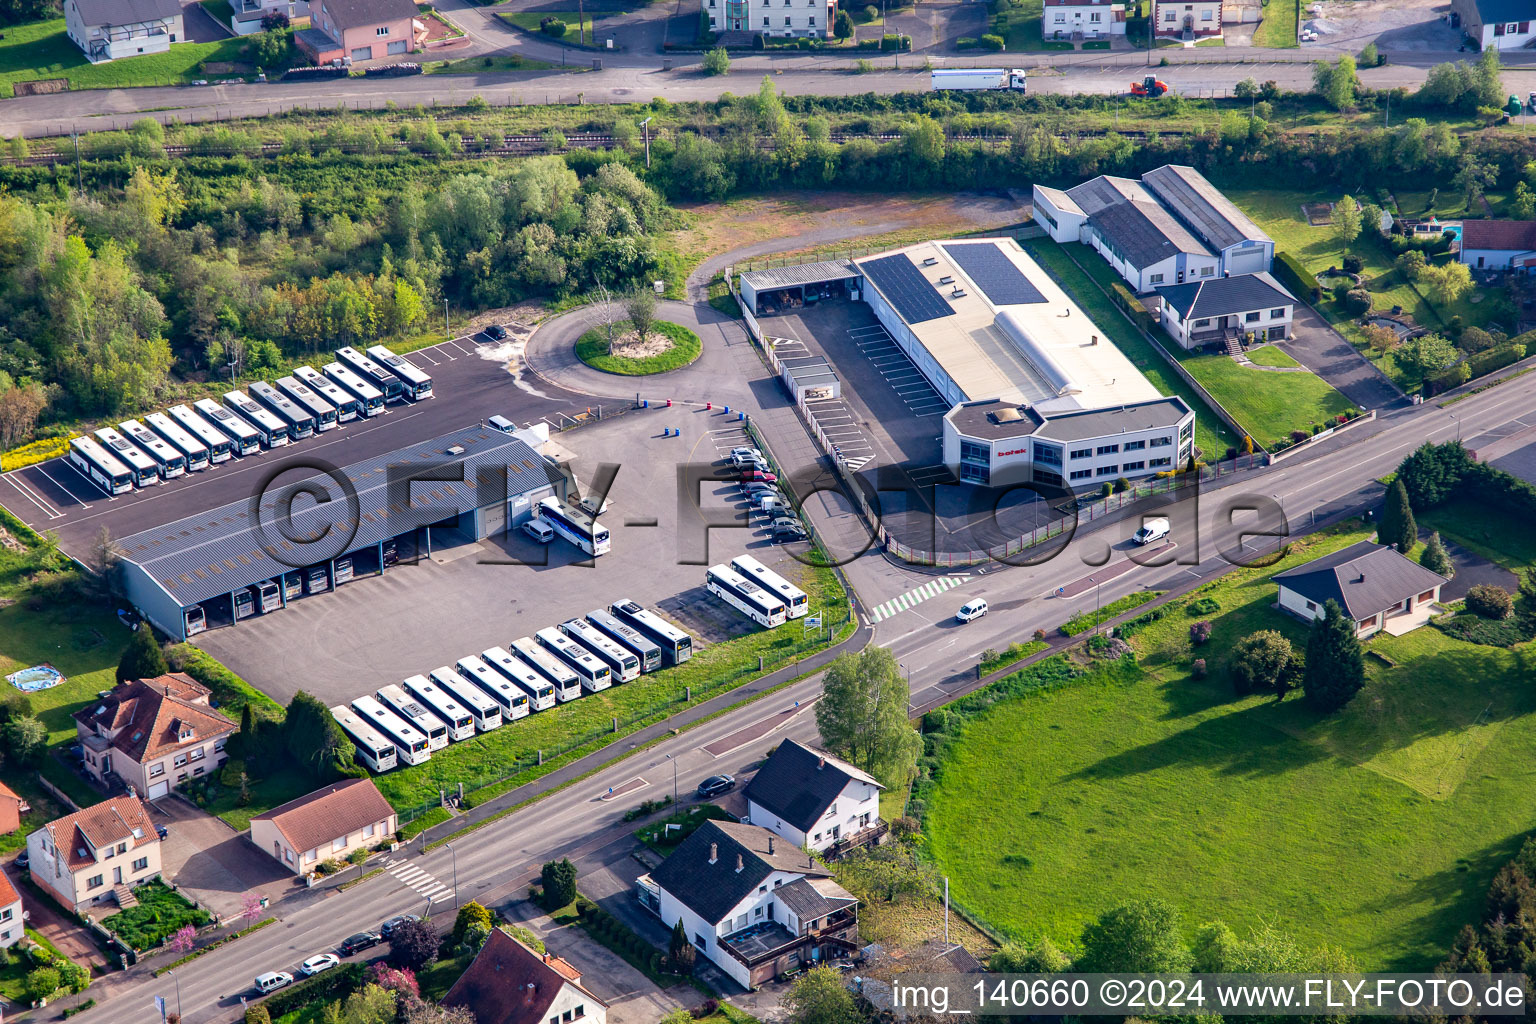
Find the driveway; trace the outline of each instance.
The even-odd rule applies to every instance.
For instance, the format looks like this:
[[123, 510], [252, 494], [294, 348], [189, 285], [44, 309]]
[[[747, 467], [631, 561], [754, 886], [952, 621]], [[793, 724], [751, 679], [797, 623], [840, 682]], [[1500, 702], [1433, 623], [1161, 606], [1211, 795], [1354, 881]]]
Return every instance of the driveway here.
[[194, 2], [183, 6], [183, 28], [186, 42], [214, 42], [233, 36], [232, 31], [212, 17], [200, 3]]
[[[1450, 582], [1441, 588], [1441, 602], [1449, 602], [1463, 599], [1472, 586], [1482, 584], [1491, 585], [1514, 591], [1518, 589], [1519, 581], [1515, 573], [1490, 561], [1454, 542], [1441, 537], [1453, 563], [1455, 574]], [[1422, 538], [1427, 540], [1430, 531], [1422, 526], [1419, 531]]]
[[41, 935], [72, 960], [88, 968], [108, 963], [99, 947], [84, 928], [63, 916], [52, 902], [35, 898], [32, 890], [24, 889], [19, 880], [25, 873], [11, 864], [7, 873], [8, 879], [17, 892], [23, 895], [27, 917], [26, 926]]
[[910, 9], [887, 14], [884, 31], [910, 35], [914, 51], [948, 52], [957, 50], [958, 39], [966, 37], [976, 39], [986, 32], [988, 24], [987, 6], [978, 0], [931, 0], [916, 4]]
[[1358, 408], [1382, 410], [1404, 400], [1402, 393], [1319, 314], [1309, 305], [1297, 303], [1293, 321], [1293, 339], [1284, 345], [1292, 356], [1343, 394]]
[[296, 887], [295, 876], [283, 870], [275, 860], [259, 851], [226, 823], [177, 797], [169, 797], [152, 804], [152, 819], [166, 826], [169, 834], [162, 844], [162, 872], [177, 886], [220, 917], [231, 918], [242, 914], [244, 894], [255, 891], [276, 901]]

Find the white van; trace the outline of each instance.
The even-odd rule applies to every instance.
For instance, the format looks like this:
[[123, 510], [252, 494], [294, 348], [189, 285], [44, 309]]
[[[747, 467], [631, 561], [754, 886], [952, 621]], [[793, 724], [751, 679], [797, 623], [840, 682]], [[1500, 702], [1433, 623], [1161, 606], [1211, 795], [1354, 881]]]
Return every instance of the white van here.
[[522, 530], [539, 543], [549, 544], [554, 538], [554, 531], [543, 519], [535, 517], [523, 523]]
[[293, 982], [293, 977], [289, 972], [269, 972], [259, 975], [255, 979], [255, 986], [258, 992], [266, 994], [281, 988]]
[[988, 602], [984, 599], [978, 598], [965, 603], [956, 615], [957, 622], [967, 623], [988, 614]]
[[509, 434], [514, 432], [517, 428], [513, 422], [502, 416], [498, 415], [494, 415], [488, 418], [489, 425], [496, 429]]
[[1143, 521], [1143, 525], [1133, 536], [1133, 541], [1138, 545], [1146, 545], [1167, 537], [1170, 532], [1170, 524], [1167, 518], [1159, 517]]

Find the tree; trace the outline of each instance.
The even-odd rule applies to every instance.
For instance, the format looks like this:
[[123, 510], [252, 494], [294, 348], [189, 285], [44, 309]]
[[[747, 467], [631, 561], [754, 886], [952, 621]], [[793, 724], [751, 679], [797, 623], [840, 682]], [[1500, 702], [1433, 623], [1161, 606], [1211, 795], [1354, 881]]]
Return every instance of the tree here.
[[567, 906], [577, 898], [577, 870], [574, 864], [565, 858], [560, 860], [547, 862], [542, 867], [541, 876], [544, 889], [544, 904], [547, 909], [552, 910]]
[[1516, 608], [1522, 625], [1527, 631], [1536, 632], [1536, 566], [1526, 568], [1520, 578]]
[[652, 288], [641, 286], [632, 291], [625, 300], [625, 311], [631, 327], [637, 332], [637, 341], [643, 343], [652, 332], [655, 325], [655, 316], [657, 305], [657, 298]]
[[1379, 238], [1381, 234], [1381, 227], [1383, 212], [1381, 207], [1373, 203], [1368, 202], [1360, 205], [1360, 214], [1362, 225], [1362, 230], [1371, 238]]
[[32, 434], [39, 417], [48, 405], [47, 391], [42, 385], [27, 379], [12, 383], [7, 374], [0, 385], [0, 447], [9, 448], [14, 447]]
[[143, 623], [132, 635], [117, 668], [116, 678], [119, 683], [129, 680], [150, 679], [164, 675], [169, 671], [167, 663], [159, 643], [155, 637], [153, 629], [148, 623]]
[[410, 920], [398, 924], [392, 931], [390, 937], [390, 961], [394, 966], [420, 972], [422, 968], [438, 959], [439, 941], [436, 931], [427, 920]]
[[1465, 598], [1466, 609], [1483, 618], [1501, 620], [1509, 617], [1513, 609], [1513, 599], [1510, 592], [1501, 587], [1490, 584], [1478, 584], [1469, 589]]
[[11, 719], [0, 726], [0, 748], [6, 761], [14, 766], [33, 767], [40, 764], [46, 750], [48, 735], [47, 727], [36, 717], [28, 715]]
[[1005, 943], [989, 958], [988, 969], [996, 973], [1060, 973], [1066, 971], [1070, 965], [1070, 959], [1045, 936], [1038, 940], [1028, 942], [1020, 940]]
[[1418, 280], [1419, 275], [1427, 264], [1427, 260], [1424, 253], [1417, 249], [1409, 249], [1399, 254], [1394, 261], [1394, 267], [1403, 278], [1410, 282]]
[[419, 997], [420, 993], [419, 982], [413, 971], [390, 966], [386, 963], [380, 961], [372, 964], [368, 971], [368, 978], [370, 983], [388, 991]]
[[1396, 476], [1404, 485], [1413, 508], [1421, 512], [1437, 506], [1455, 494], [1466, 474], [1473, 465], [1470, 454], [1458, 440], [1437, 445], [1429, 443], [1420, 446], [1399, 465]]
[[1417, 526], [1407, 493], [1402, 481], [1394, 479], [1393, 484], [1388, 488], [1378, 528], [1378, 538], [1380, 543], [1392, 545], [1405, 555], [1417, 542]]
[[[1406, 339], [1396, 352], [1399, 365], [1420, 376], [1427, 377], [1455, 362], [1457, 354], [1451, 342], [1438, 334], [1427, 333]], [[1426, 268], [1423, 274], [1427, 275], [1435, 268]], [[1465, 272], [1467, 268], [1460, 267]]]
[[257, 753], [252, 746], [256, 736], [257, 728], [253, 706], [248, 701], [242, 708], [239, 730], [226, 741], [227, 756], [232, 760], [248, 760]]
[[1077, 970], [1087, 973], [1177, 973], [1188, 969], [1189, 957], [1181, 938], [1177, 917], [1172, 907], [1162, 899], [1152, 898], [1130, 903], [1107, 912], [1085, 927], [1082, 937], [1083, 952], [1075, 964]]
[[1274, 692], [1283, 678], [1292, 654], [1290, 642], [1281, 634], [1273, 630], [1260, 630], [1238, 641], [1233, 647], [1227, 666], [1235, 688], [1239, 694]]
[[1324, 616], [1313, 620], [1308, 637], [1303, 685], [1307, 702], [1320, 712], [1331, 713], [1344, 707], [1362, 687], [1364, 682], [1363, 652], [1357, 636], [1354, 622], [1344, 615], [1337, 602], [1331, 599], [1324, 603]]
[[784, 997], [784, 1004], [788, 1011], [788, 1020], [796, 1024], [849, 1024], [860, 1019], [853, 997], [844, 983], [842, 973], [825, 965], [811, 969], [795, 981]]
[[109, 600], [119, 592], [121, 557], [108, 527], [103, 525], [95, 536], [84, 560], [89, 573], [85, 578], [84, 588], [89, 596], [102, 601]]
[[852, 20], [847, 11], [839, 10], [834, 20], [834, 36], [840, 40], [844, 40], [852, 36], [854, 29]]
[[1536, 194], [1525, 181], [1520, 181], [1515, 184], [1512, 199], [1512, 211], [1514, 219], [1523, 220], [1528, 220], [1536, 218]]
[[1352, 243], [1359, 236], [1362, 226], [1360, 207], [1352, 196], [1346, 194], [1334, 204], [1332, 215], [1332, 223], [1335, 233], [1345, 245]]
[[395, 1024], [397, 1011], [397, 993], [369, 983], [360, 990], [348, 996], [343, 1004], [341, 1018], [344, 1024]]
[[708, 51], [703, 58], [703, 70], [705, 74], [713, 76], [728, 74], [731, 62], [728, 52], [723, 47], [717, 47]]
[[60, 976], [57, 969], [50, 967], [39, 967], [26, 974], [24, 983], [27, 994], [33, 1002], [39, 1002], [51, 996], [60, 986]]
[[295, 694], [286, 711], [283, 728], [286, 749], [291, 760], [318, 782], [327, 782], [343, 776], [343, 756], [350, 752], [351, 745], [323, 702], [302, 690]]
[[261, 901], [262, 898], [259, 893], [253, 891], [243, 894], [241, 917], [247, 928], [254, 924], [260, 918], [263, 909]]
[[1373, 324], [1367, 324], [1359, 329], [1369, 349], [1379, 357], [1391, 352], [1399, 346], [1400, 342], [1399, 335], [1389, 327]]
[[819, 734], [829, 750], [847, 758], [891, 788], [908, 784], [923, 744], [907, 717], [910, 692], [899, 666], [890, 650], [872, 645], [857, 654], [847, 653], [839, 656], [825, 671], [823, 694], [815, 707]]
[[1472, 288], [1472, 280], [1469, 267], [1459, 262], [1450, 262], [1442, 264], [1429, 264], [1419, 274], [1418, 280], [1426, 286], [1432, 298], [1445, 305], [1453, 303]]
[[1455, 575], [1455, 567], [1437, 531], [1432, 532], [1420, 557], [1420, 564], [1425, 568], [1449, 579]]
[[244, 1024], [272, 1024], [270, 1014], [265, 1005], [260, 1003], [246, 1007], [244, 1015]]
[[1354, 106], [1356, 85], [1356, 63], [1353, 57], [1346, 54], [1339, 57], [1336, 63], [1331, 65], [1324, 61], [1315, 62], [1313, 70], [1314, 90], [1331, 106], [1339, 111]]
[[691, 972], [696, 960], [696, 949], [689, 940], [681, 916], [673, 927], [669, 942], [669, 947], [667, 959], [669, 969], [675, 973], [685, 975]]
[[475, 901], [470, 901], [461, 907], [456, 917], [451, 940], [455, 946], [463, 940], [466, 929], [472, 926], [479, 926], [489, 930], [493, 924], [492, 915], [487, 908]]

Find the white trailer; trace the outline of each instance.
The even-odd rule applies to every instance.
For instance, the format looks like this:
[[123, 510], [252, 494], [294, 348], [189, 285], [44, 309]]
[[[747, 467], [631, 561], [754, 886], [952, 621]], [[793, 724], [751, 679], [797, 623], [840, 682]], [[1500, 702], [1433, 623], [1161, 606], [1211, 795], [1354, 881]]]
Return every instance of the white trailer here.
[[966, 68], [962, 69], [936, 69], [931, 72], [931, 88], [936, 91], [1011, 91], [1026, 92], [1027, 75], [1025, 69], [981, 68]]

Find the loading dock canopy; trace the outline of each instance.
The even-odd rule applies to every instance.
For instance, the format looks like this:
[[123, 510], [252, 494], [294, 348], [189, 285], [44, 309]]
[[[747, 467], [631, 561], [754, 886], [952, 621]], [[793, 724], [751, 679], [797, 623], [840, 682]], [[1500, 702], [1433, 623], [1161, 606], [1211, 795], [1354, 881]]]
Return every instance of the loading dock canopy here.
[[[562, 479], [558, 470], [523, 441], [492, 428], [477, 425], [337, 470], [357, 490], [356, 520], [340, 482], [320, 473], [307, 477], [300, 485], [313, 485], [331, 499], [326, 505], [309, 496], [293, 501], [292, 522], [278, 529], [280, 494], [301, 483], [296, 475], [261, 497], [261, 524], [252, 521], [252, 500], [237, 502], [117, 541], [125, 572], [149, 577], [186, 608], [275, 577], [288, 570], [375, 545], [463, 512], [504, 503], [509, 497], [548, 486]], [[342, 550], [322, 539], [325, 529], [353, 534]], [[388, 484], [403, 477], [415, 477], [407, 496]], [[304, 553], [308, 547], [328, 550], [312, 558]]]
[[842, 296], [850, 283], [861, 278], [862, 274], [850, 261], [833, 260], [748, 272], [740, 275], [741, 294], [746, 306], [756, 315], [764, 315], [788, 304], [799, 303], [823, 291]]

